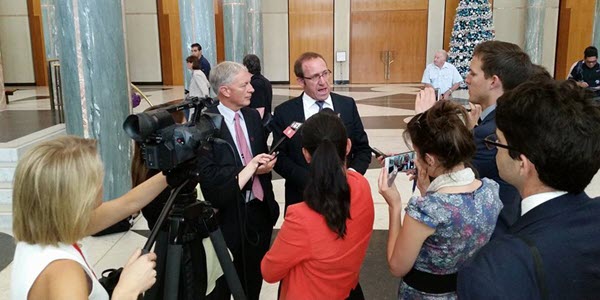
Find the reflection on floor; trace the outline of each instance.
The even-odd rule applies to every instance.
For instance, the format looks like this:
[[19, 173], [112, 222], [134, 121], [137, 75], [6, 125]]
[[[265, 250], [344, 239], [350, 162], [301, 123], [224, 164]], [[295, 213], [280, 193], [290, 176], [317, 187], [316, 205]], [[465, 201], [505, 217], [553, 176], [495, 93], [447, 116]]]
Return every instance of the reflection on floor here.
[[[347, 85], [334, 87], [334, 92], [355, 98], [371, 145], [385, 152], [402, 152], [408, 150], [401, 136], [406, 126], [406, 120], [414, 115], [414, 98], [419, 86], [412, 84], [391, 84], [389, 85]], [[397, 282], [387, 271], [385, 254], [388, 219], [387, 204], [377, 192], [378, 163], [374, 160], [365, 175], [370, 184], [375, 208], [375, 229], [361, 274], [361, 283], [367, 299], [395, 299]], [[25, 135], [29, 131], [41, 129], [52, 123], [47, 89], [42, 87], [19, 87], [18, 91], [13, 95], [7, 111], [0, 112], [0, 142]], [[120, 234], [115, 234], [97, 238], [91, 237], [84, 240], [90, 256], [90, 261], [98, 275], [104, 269], [123, 265], [134, 249], [142, 246], [145, 241], [143, 236], [133, 231]], [[141, 86], [142, 90], [154, 105], [183, 98], [183, 86]], [[301, 90], [298, 86], [274, 85], [273, 107], [301, 94]], [[11, 265], [0, 271], [0, 299], [8, 299], [8, 291]], [[405, 204], [411, 195], [412, 183], [404, 176], [398, 176], [396, 183]], [[279, 204], [283, 207], [284, 191], [284, 180], [275, 174], [273, 184], [274, 192]], [[264, 283], [261, 299], [276, 299], [277, 286]], [[586, 191], [591, 195], [596, 196], [600, 195], [600, 175], [596, 176]], [[148, 227], [143, 217], [138, 219], [133, 229], [144, 230]], [[141, 112], [149, 106], [144, 102], [134, 109], [135, 113]], [[458, 97], [467, 98], [466, 93], [458, 91]], [[275, 227], [280, 229], [282, 216]], [[12, 234], [8, 229], [5, 233]], [[19, 127], [26, 127], [27, 131]]]

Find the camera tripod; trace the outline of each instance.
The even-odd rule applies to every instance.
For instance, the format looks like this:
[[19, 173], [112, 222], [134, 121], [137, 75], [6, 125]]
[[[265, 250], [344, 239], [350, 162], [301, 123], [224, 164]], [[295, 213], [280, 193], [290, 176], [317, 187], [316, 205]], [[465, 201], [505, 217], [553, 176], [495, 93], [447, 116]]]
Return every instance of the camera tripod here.
[[[230, 256], [224, 239], [216, 221], [213, 209], [208, 202], [196, 200], [195, 182], [188, 180], [172, 191], [143, 249], [144, 253], [148, 253], [156, 240], [155, 252], [157, 256], [156, 266], [157, 276], [157, 281], [144, 295], [144, 300], [170, 299], [204, 299], [206, 294], [206, 281], [207, 277], [202, 266], [206, 266], [206, 258], [202, 242], [202, 238], [210, 237], [219, 262], [230, 290], [235, 299], [246, 299], [243, 289]], [[165, 226], [163, 225], [168, 220]]]

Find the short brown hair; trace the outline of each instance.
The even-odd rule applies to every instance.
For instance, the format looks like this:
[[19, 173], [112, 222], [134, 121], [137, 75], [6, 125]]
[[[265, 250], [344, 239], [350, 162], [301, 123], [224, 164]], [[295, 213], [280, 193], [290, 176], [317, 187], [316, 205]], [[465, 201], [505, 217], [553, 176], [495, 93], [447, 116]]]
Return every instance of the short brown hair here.
[[319, 58], [326, 62], [322, 55], [319, 54], [314, 52], [305, 52], [295, 61], [294, 66], [294, 71], [295, 75], [299, 78], [304, 78], [303, 68], [302, 67], [303, 63], [308, 60]]
[[49, 245], [56, 245], [60, 243], [72, 244], [84, 237], [93, 211], [101, 197], [103, 177], [103, 167], [97, 151], [95, 140], [81, 138], [73, 136], [63, 136], [42, 143], [29, 150], [18, 162], [15, 173], [13, 192], [13, 231], [16, 239], [32, 244]]
[[473, 57], [478, 57], [482, 62], [481, 67], [485, 78], [489, 78], [494, 75], [498, 76], [502, 83], [502, 88], [506, 91], [514, 88], [521, 83], [527, 81], [531, 75], [533, 70], [533, 65], [529, 57], [518, 45], [501, 41], [486, 41], [476, 46], [473, 53]]

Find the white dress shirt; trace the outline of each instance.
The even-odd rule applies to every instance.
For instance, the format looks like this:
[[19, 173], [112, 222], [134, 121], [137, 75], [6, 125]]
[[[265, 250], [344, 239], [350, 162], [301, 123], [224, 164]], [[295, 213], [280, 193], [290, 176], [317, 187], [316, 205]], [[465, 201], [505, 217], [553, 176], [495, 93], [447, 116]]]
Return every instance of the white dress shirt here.
[[552, 192], [548, 192], [536, 194], [530, 196], [522, 200], [521, 205], [521, 216], [525, 215], [528, 212], [534, 208], [552, 199], [556, 198], [568, 193], [563, 191], [554, 191]]
[[[303, 102], [303, 106], [304, 110], [305, 120], [312, 116], [313, 115], [319, 112], [319, 107], [316, 103], [317, 100], [312, 99], [312, 98], [305, 93], [304, 93], [302, 98]], [[323, 110], [325, 108], [329, 108], [333, 110], [334, 110], [333, 103], [330, 94], [326, 100], [324, 100]]]

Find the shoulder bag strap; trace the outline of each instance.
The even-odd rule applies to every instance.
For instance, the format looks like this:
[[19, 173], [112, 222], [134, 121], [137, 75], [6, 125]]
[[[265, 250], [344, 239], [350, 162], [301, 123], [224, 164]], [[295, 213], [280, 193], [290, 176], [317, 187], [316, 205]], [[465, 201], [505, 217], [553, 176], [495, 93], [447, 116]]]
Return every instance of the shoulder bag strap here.
[[541, 299], [549, 299], [548, 295], [548, 291], [546, 285], [542, 259], [538, 249], [533, 241], [528, 237], [521, 235], [515, 235], [520, 239], [527, 244], [533, 257], [534, 261], [535, 273], [538, 285], [538, 289], [540, 294]]

